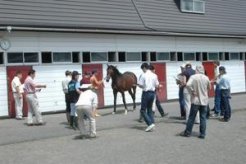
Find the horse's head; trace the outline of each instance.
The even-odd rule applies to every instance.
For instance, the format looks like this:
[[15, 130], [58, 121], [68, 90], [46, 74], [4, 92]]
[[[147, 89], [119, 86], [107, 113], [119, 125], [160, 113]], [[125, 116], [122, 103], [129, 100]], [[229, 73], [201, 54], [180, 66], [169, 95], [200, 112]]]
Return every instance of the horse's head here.
[[116, 69], [116, 66], [110, 65], [109, 64], [107, 68], [107, 72], [106, 81], [108, 82], [112, 76], [113, 76]]

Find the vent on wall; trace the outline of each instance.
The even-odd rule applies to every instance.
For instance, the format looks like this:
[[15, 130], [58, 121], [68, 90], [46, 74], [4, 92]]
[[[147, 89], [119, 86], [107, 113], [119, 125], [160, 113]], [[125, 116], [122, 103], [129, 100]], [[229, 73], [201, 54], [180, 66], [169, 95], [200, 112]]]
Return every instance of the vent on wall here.
[[195, 13], [205, 13], [205, 0], [179, 0], [181, 1], [180, 6], [180, 8], [182, 12]]

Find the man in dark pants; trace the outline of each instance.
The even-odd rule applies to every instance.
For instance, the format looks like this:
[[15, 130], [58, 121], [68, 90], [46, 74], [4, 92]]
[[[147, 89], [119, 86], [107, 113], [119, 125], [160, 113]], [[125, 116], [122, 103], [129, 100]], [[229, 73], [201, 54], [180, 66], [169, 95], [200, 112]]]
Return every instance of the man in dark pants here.
[[69, 99], [68, 88], [68, 84], [71, 80], [71, 76], [72, 74], [71, 72], [67, 70], [65, 73], [66, 78], [62, 81], [62, 85], [63, 91], [65, 95], [66, 111], [66, 115], [68, 123], [70, 123], [70, 110], [71, 112]]
[[147, 132], [152, 131], [155, 126], [154, 121], [152, 107], [154, 99], [156, 95], [155, 91], [158, 87], [159, 89], [159, 82], [156, 74], [149, 70], [149, 68], [148, 64], [144, 63], [141, 66], [141, 70], [146, 69], [146, 72], [144, 73], [139, 81], [138, 86], [143, 89], [142, 97], [141, 102], [141, 109], [140, 109], [142, 117], [143, 117], [148, 127], [144, 130]]
[[231, 98], [230, 93], [230, 82], [229, 78], [226, 73], [226, 70], [224, 66], [220, 66], [222, 67], [219, 67], [220, 76], [219, 85], [221, 93], [221, 108], [222, 110], [220, 111], [224, 111], [224, 118], [222, 118], [219, 120], [223, 122], [227, 122], [229, 121], [231, 117], [231, 113], [230, 98]]

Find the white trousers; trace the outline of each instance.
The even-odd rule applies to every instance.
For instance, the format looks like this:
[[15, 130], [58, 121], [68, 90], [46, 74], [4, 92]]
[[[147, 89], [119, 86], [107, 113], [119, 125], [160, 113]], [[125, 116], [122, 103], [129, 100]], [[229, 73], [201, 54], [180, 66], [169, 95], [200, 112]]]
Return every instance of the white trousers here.
[[21, 99], [17, 93], [13, 93], [13, 95], [15, 103], [15, 108], [16, 118], [22, 118], [23, 116], [22, 110], [23, 108], [23, 100], [22, 96]]
[[87, 133], [85, 121], [87, 121], [83, 118], [86, 116], [89, 120], [89, 128], [88, 132], [89, 130], [89, 135], [96, 135], [96, 121], [93, 115], [93, 108], [90, 106], [85, 106], [81, 105], [83, 106], [77, 106], [76, 109], [78, 116], [78, 126], [80, 130], [81, 135], [87, 135], [88, 133]]
[[33, 115], [35, 115], [36, 121], [36, 123], [43, 123], [43, 121], [41, 113], [39, 110], [39, 103], [37, 98], [35, 94], [27, 94], [26, 97], [27, 102], [28, 106], [28, 113], [27, 122], [28, 124], [32, 124], [33, 122]]
[[[187, 88], [184, 88], [184, 93], [183, 91], [184, 99], [184, 106], [186, 113], [186, 122], [187, 122], [189, 117], [191, 105], [191, 96]], [[195, 123], [200, 123], [199, 111], [198, 111], [196, 116]]]

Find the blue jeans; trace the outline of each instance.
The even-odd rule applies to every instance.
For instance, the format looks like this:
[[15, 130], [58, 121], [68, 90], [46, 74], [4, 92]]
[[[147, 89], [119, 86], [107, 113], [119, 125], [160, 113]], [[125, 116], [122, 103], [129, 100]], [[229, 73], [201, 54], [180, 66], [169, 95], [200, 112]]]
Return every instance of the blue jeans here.
[[193, 127], [197, 112], [199, 111], [200, 115], [200, 136], [201, 136], [205, 137], [206, 133], [206, 120], [207, 110], [207, 106], [198, 105], [192, 104], [191, 107], [190, 113], [186, 127], [185, 133], [189, 135], [193, 132], [192, 131]]
[[231, 98], [230, 95], [230, 90], [226, 89], [224, 90], [223, 88], [221, 91], [221, 108], [223, 112], [224, 110], [224, 118], [225, 120], [229, 120], [231, 117], [231, 108], [229, 99]]
[[152, 124], [153, 123], [154, 123], [153, 113], [152, 108], [153, 102], [156, 95], [154, 91], [147, 91], [142, 93], [141, 105], [141, 109], [140, 110], [141, 114], [145, 121], [148, 126]]
[[214, 105], [215, 114], [219, 114], [223, 115], [221, 111], [221, 92], [218, 84], [216, 84], [215, 93], [214, 101], [215, 107]]
[[184, 106], [184, 98], [183, 91], [183, 87], [181, 88], [179, 88], [179, 98], [180, 110], [181, 118], [182, 116], [185, 117], [186, 115], [186, 114]]
[[164, 116], [164, 111], [161, 105], [157, 95], [156, 94], [156, 99], [155, 103], [158, 110], [161, 116]]

